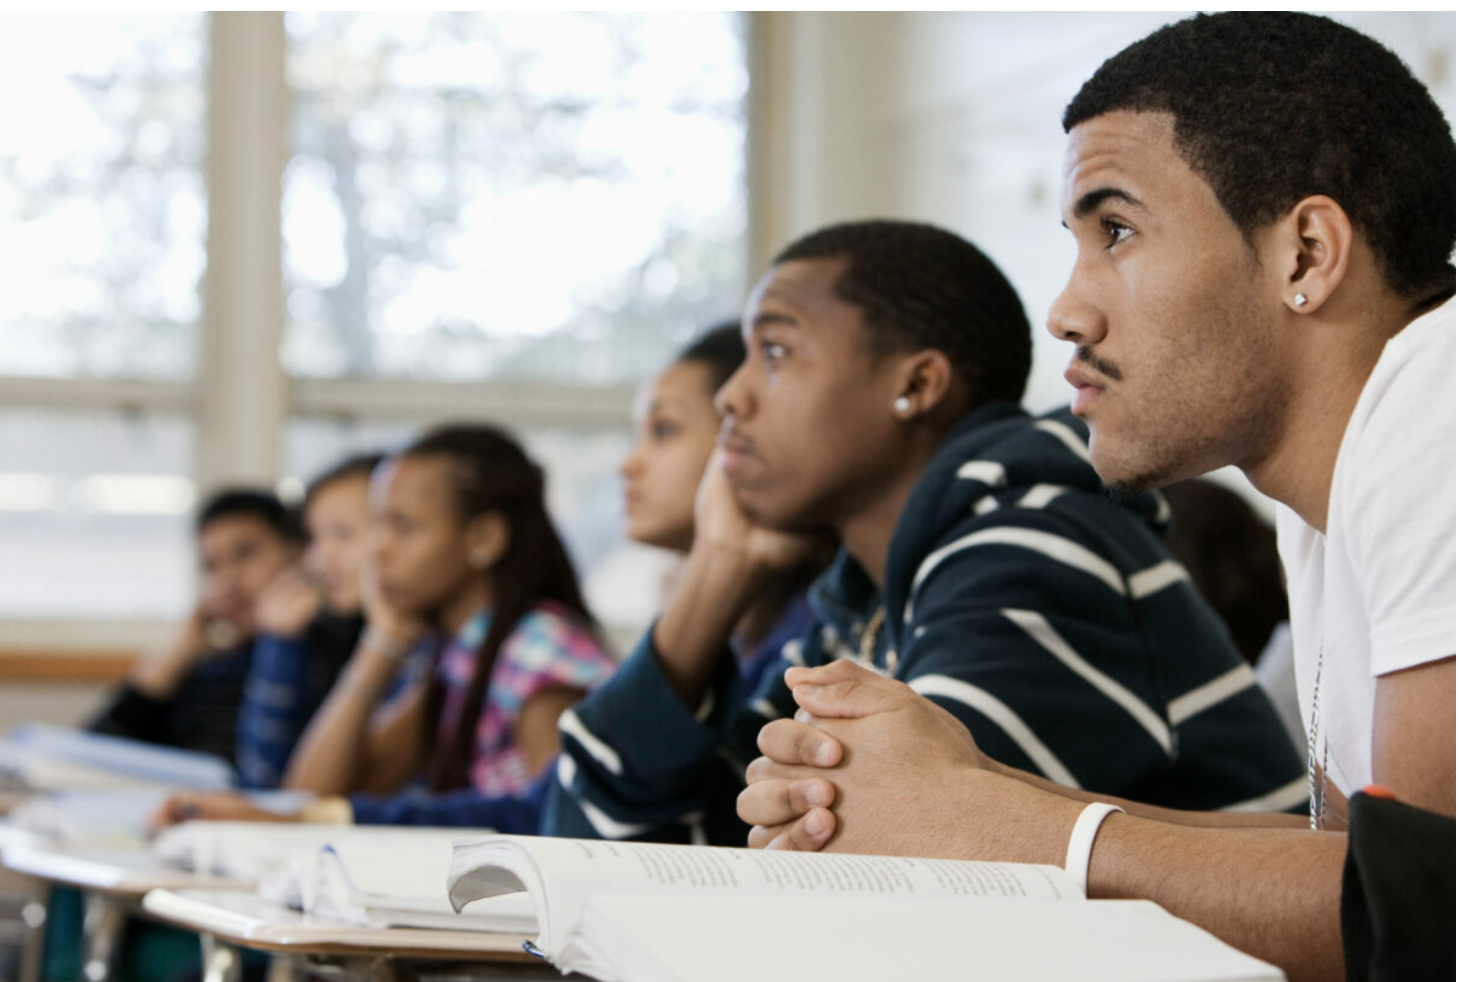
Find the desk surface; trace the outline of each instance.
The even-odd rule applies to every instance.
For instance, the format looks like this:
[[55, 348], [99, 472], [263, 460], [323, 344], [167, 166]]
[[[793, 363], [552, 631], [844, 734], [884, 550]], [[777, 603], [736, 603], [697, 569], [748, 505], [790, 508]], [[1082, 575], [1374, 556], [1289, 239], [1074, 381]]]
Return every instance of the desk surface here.
[[12, 844], [0, 849], [0, 864], [14, 872], [36, 877], [59, 884], [97, 891], [122, 899], [139, 900], [150, 890], [164, 888], [202, 888], [224, 890], [253, 890], [253, 882], [221, 878], [163, 866], [145, 849], [87, 850], [71, 851], [31, 844]]
[[142, 909], [159, 919], [245, 947], [268, 951], [317, 955], [368, 955], [408, 958], [515, 963], [542, 968], [547, 976], [559, 977], [557, 970], [522, 950], [522, 935], [483, 932], [406, 928], [373, 928], [320, 919], [270, 904], [255, 894], [235, 891], [155, 889], [146, 895]]

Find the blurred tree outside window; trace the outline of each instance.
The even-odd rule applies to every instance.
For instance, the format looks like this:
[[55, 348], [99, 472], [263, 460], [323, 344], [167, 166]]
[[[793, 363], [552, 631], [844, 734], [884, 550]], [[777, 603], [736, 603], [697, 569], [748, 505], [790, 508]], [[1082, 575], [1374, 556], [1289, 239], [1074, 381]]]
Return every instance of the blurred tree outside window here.
[[[488, 417], [517, 430], [550, 473], [550, 503], [582, 568], [590, 566], [619, 538], [616, 464], [628, 440], [619, 409], [541, 414], [572, 389], [602, 391], [610, 408], [698, 329], [739, 310], [745, 287], [747, 56], [744, 18], [734, 13], [319, 13], [285, 16], [285, 75], [293, 100], [279, 121], [291, 135], [280, 218], [286, 310], [277, 370], [292, 378], [289, 419], [278, 434], [280, 487], [292, 490], [357, 446], [396, 445], [438, 417]], [[197, 414], [202, 284], [207, 263], [209, 14], [7, 14], [0, 23], [0, 74], [10, 95], [0, 106], [0, 260], [8, 274], [0, 314], [0, 566], [22, 574], [0, 577], [0, 646], [26, 618], [78, 621], [172, 618], [188, 607], [192, 575], [191, 514], [200, 499]], [[485, 412], [468, 397], [499, 380], [518, 386]], [[244, 74], [233, 85], [268, 83]]]
[[0, 80], [7, 97], [0, 101], [0, 267], [5, 270], [5, 299], [0, 305], [0, 375], [187, 379], [194, 371], [200, 281], [205, 265], [206, 197], [201, 169], [205, 147], [206, 16], [199, 13], [138, 14], [101, 12], [79, 15], [9, 14], [0, 23]]
[[[170, 615], [186, 603], [191, 583], [190, 513], [196, 501], [193, 474], [195, 426], [175, 388], [194, 377], [207, 218], [204, 180], [207, 16], [201, 13], [6, 14], [0, 21], [0, 83], [8, 95], [0, 104], [0, 263], [6, 282], [0, 303], [0, 375], [13, 380], [0, 416], [0, 617], [133, 619]], [[28, 407], [29, 392], [45, 397]], [[98, 397], [88, 385], [111, 390]]]
[[283, 221], [288, 312], [283, 357], [290, 374], [312, 377], [396, 377], [463, 381], [499, 378], [578, 384], [633, 383], [658, 367], [678, 340], [740, 309], [744, 291], [746, 54], [740, 15], [724, 13], [358, 14], [288, 14], [288, 77], [294, 94], [293, 157], [285, 175]]

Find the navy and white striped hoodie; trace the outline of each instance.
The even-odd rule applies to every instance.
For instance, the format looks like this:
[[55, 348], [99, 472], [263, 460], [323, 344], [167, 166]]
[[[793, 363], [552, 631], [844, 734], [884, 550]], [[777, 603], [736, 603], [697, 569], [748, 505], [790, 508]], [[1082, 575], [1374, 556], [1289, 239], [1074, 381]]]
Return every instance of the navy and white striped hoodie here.
[[[844, 551], [810, 591], [815, 620], [805, 637], [783, 650], [787, 663], [813, 665], [860, 655], [870, 617], [885, 608], [871, 663], [957, 715], [987, 755], [1065, 785], [1183, 809], [1286, 810], [1300, 805], [1308, 794], [1303, 770], [1273, 709], [1229, 641], [1225, 629], [1162, 543], [1166, 504], [1152, 492], [1120, 505], [1105, 493], [1089, 461], [1085, 427], [1065, 410], [1035, 418], [1013, 405], [992, 403], [967, 416], [946, 438], [906, 503], [890, 547], [885, 590], [877, 590], [858, 564]], [[758, 693], [741, 692], [730, 653], [722, 659], [707, 702], [695, 714], [683, 707], [660, 673], [648, 633], [616, 675], [561, 720], [564, 752], [543, 818], [545, 834], [744, 844], [746, 831], [733, 806], [762, 724], [796, 710], [779, 671], [768, 673]]]

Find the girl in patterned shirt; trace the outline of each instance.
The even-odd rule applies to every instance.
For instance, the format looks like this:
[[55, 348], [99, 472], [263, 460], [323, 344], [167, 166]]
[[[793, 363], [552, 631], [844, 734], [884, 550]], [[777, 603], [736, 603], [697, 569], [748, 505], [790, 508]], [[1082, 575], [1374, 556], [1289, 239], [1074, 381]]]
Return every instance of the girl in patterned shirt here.
[[[371, 482], [375, 537], [373, 576], [367, 588], [367, 629], [353, 658], [308, 730], [291, 762], [285, 786], [327, 795], [301, 813], [276, 817], [400, 824], [493, 825], [506, 831], [533, 831], [542, 776], [558, 753], [557, 718], [615, 667], [581, 598], [570, 560], [545, 510], [542, 472], [510, 437], [491, 426], [457, 425], [434, 430], [382, 465]], [[264, 819], [250, 804], [234, 797], [173, 798], [159, 815], [159, 822], [191, 817]], [[403, 687], [396, 678], [403, 672], [415, 676]], [[399, 695], [385, 699], [395, 680]]]

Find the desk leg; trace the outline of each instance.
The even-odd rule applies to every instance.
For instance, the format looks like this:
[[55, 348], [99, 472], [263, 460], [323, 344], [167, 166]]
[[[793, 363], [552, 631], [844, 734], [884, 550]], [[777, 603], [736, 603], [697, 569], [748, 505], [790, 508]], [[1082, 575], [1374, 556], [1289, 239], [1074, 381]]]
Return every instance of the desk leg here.
[[41, 982], [45, 952], [46, 924], [52, 887], [46, 881], [30, 880], [26, 898], [21, 914], [23, 925], [23, 940], [19, 958], [18, 975], [19, 982]]
[[270, 958], [269, 965], [265, 975], [265, 982], [307, 982], [311, 978], [300, 956], [277, 953]]
[[83, 974], [87, 982], [105, 982], [112, 977], [127, 916], [125, 906], [106, 897], [89, 893], [85, 902], [84, 928], [86, 952]]
[[332, 979], [349, 980], [353, 982], [418, 982], [418, 975], [403, 961], [386, 956], [357, 956], [341, 958], [309, 959], [309, 967], [319, 976]]
[[205, 933], [200, 935], [203, 967], [203, 982], [240, 982], [242, 975], [242, 959], [240, 950], [235, 946], [219, 940], [211, 934]]

